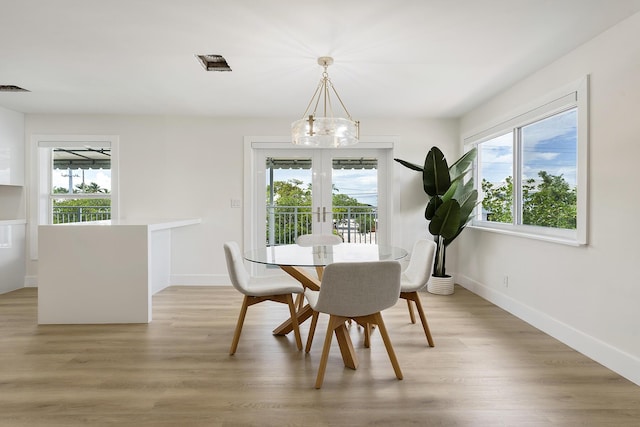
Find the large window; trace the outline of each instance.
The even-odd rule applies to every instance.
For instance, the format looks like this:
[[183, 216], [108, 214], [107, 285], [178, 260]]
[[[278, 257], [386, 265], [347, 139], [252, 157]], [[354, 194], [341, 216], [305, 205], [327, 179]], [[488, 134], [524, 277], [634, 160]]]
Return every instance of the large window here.
[[510, 119], [465, 139], [465, 146], [477, 146], [478, 154], [475, 169], [475, 180], [482, 202], [478, 206], [472, 226], [508, 233], [512, 233], [572, 244], [586, 244], [586, 234], [587, 83], [586, 79], [567, 90], [551, 95], [532, 108], [517, 114]]

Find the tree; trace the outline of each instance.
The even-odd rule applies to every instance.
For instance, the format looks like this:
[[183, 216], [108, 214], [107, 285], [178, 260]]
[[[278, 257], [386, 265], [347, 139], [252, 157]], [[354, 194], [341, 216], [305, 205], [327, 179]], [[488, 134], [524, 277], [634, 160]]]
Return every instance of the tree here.
[[497, 187], [488, 181], [483, 179], [481, 184], [484, 195], [482, 206], [487, 213], [487, 221], [509, 223], [513, 222], [512, 210], [513, 202], [513, 186], [512, 177], [508, 176], [505, 181], [505, 184]]
[[[287, 181], [275, 181], [273, 184], [273, 199], [271, 207], [267, 210], [267, 241], [269, 241], [270, 232], [273, 231], [275, 236], [275, 242], [270, 243], [279, 244], [293, 242], [298, 235], [308, 233], [311, 227], [311, 189], [309, 184], [305, 187], [303, 181], [296, 179], [291, 179]], [[271, 188], [267, 185], [267, 201], [271, 200]], [[273, 230], [270, 230], [271, 220], [273, 220]]]
[[538, 174], [542, 181], [535, 188], [533, 179], [528, 180], [526, 185], [523, 186], [523, 224], [566, 229], [575, 229], [577, 224], [576, 222], [577, 214], [577, 195], [576, 188], [571, 188], [562, 175], [553, 175], [549, 174], [545, 171], [540, 171]]
[[[552, 175], [544, 171], [539, 171], [538, 175], [541, 179], [537, 184], [535, 179], [527, 179], [522, 186], [522, 224], [567, 229], [575, 229], [577, 214], [577, 195], [576, 188], [571, 188], [562, 175]], [[503, 185], [497, 186], [483, 179], [482, 188], [484, 195], [482, 205], [487, 214], [487, 220], [495, 222], [512, 223], [513, 219], [512, 209], [513, 205], [513, 182], [512, 177], [507, 177]]]
[[64, 187], [57, 186], [53, 188], [53, 194], [68, 194], [68, 189]]
[[375, 208], [370, 205], [359, 202], [357, 199], [344, 194], [339, 193], [339, 189], [334, 187], [332, 197], [333, 212], [346, 221], [350, 221], [352, 218], [345, 217], [351, 212], [352, 217], [355, 216], [355, 222], [357, 225], [357, 231], [361, 233], [367, 233], [375, 230]]
[[93, 182], [89, 183], [91, 184], [85, 184], [84, 182], [76, 185], [76, 189], [74, 189], [74, 193], [108, 193], [110, 192], [106, 189], [101, 188], [97, 183]]
[[[312, 226], [312, 214], [311, 210], [312, 198], [311, 185], [297, 179], [290, 179], [286, 181], [274, 181], [273, 186], [273, 202], [267, 213], [267, 238], [269, 242], [270, 227], [272, 223], [275, 237], [275, 244], [293, 242], [297, 236], [311, 232]], [[332, 196], [333, 214], [337, 214], [339, 220], [350, 220], [354, 217], [358, 232], [369, 232], [375, 230], [375, 207], [360, 202], [354, 198], [342, 193], [334, 186], [332, 190]], [[271, 188], [267, 185], [267, 200], [271, 200]], [[352, 218], [346, 218], [350, 211]]]
[[53, 199], [53, 206], [54, 211], [53, 220], [54, 224], [61, 223], [80, 222], [87, 221], [111, 219], [111, 199], [69, 199], [57, 200]]

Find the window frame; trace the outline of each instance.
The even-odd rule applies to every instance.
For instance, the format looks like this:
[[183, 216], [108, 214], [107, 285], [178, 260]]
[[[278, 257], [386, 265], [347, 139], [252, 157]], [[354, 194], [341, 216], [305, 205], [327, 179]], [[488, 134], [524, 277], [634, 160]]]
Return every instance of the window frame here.
[[[119, 219], [119, 169], [118, 165], [119, 153], [119, 137], [115, 135], [31, 135], [31, 159], [32, 171], [31, 182], [35, 184], [31, 198], [29, 243], [31, 260], [38, 260], [38, 225], [51, 225], [52, 199], [65, 198], [77, 199], [106, 198], [111, 198], [111, 219]], [[52, 149], [60, 147], [70, 148], [75, 147], [81, 148], [87, 146], [96, 148], [103, 147], [110, 147], [111, 153], [111, 190], [108, 196], [104, 194], [83, 193], [63, 194], [53, 194], [51, 185], [52, 161]]]
[[[469, 227], [481, 230], [577, 246], [587, 245], [588, 149], [588, 85], [589, 75], [581, 79], [548, 94], [536, 101], [511, 113], [502, 119], [480, 127], [479, 131], [463, 138], [463, 144], [466, 151], [498, 136], [510, 133], [513, 135], [513, 162], [512, 166], [513, 186], [513, 223], [501, 223], [483, 220], [481, 214], [482, 204], [479, 205]], [[576, 206], [577, 210], [576, 229], [563, 229], [522, 224], [522, 179], [521, 172], [522, 158], [521, 128], [531, 124], [567, 111], [574, 108], [577, 110], [576, 183]], [[476, 158], [473, 169], [474, 186], [482, 196], [478, 162]]]

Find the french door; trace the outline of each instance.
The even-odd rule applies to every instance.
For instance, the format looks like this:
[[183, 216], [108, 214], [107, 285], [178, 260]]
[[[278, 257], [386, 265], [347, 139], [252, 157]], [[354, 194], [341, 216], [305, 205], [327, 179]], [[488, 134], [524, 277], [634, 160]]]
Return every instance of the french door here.
[[253, 147], [252, 208], [251, 245], [255, 247], [293, 243], [298, 235], [310, 233], [338, 234], [346, 243], [371, 243], [388, 244], [390, 237], [388, 223], [391, 212], [388, 191], [390, 184], [388, 169], [392, 154], [390, 148], [324, 149], [266, 147], [261, 148]]

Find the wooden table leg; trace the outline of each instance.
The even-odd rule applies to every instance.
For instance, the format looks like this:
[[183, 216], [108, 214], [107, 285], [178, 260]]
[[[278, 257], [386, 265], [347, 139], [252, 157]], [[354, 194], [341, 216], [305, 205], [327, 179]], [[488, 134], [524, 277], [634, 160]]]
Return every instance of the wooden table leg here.
[[292, 266], [283, 266], [285, 265], [279, 267], [288, 274], [297, 280], [306, 288], [316, 291], [320, 290], [320, 280], [316, 278], [311, 275], [304, 269], [300, 267]]
[[356, 354], [348, 331], [345, 324], [342, 324], [341, 326], [335, 329], [335, 333], [339, 346], [342, 355], [343, 361], [345, 366], [352, 369], [357, 369], [359, 362]]
[[[292, 331], [293, 327], [291, 319], [289, 318], [276, 328], [272, 331], [274, 335], [285, 335]], [[313, 311], [309, 305], [305, 305], [302, 309], [297, 312], [297, 317], [299, 325], [311, 317]]]
[[[308, 273], [305, 269], [294, 266], [280, 266], [281, 269], [301, 283], [303, 287], [318, 291], [320, 287], [320, 281]], [[292, 331], [292, 324], [291, 319], [288, 319], [272, 331], [276, 335], [285, 335]], [[306, 305], [297, 312], [297, 316], [299, 325], [312, 316], [312, 309], [307, 305]]]

